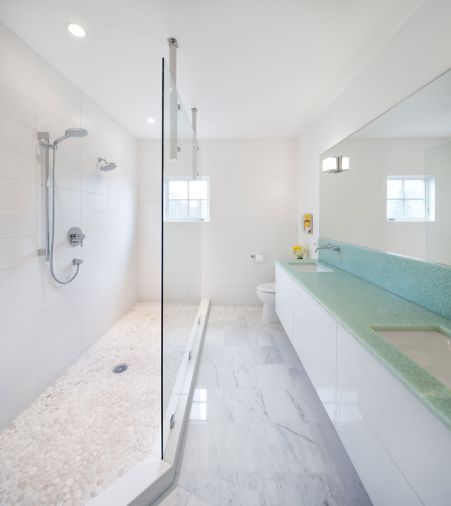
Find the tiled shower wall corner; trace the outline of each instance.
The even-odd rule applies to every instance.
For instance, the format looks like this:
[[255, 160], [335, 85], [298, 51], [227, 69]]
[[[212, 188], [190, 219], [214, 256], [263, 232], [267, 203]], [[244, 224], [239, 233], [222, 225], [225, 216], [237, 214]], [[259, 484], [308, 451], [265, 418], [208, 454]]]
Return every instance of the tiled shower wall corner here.
[[[0, 24], [0, 407], [0, 428], [4, 426], [69, 366], [119, 318], [137, 299], [137, 142], [106, 113], [6, 28]], [[74, 282], [64, 287], [57, 286], [50, 281], [47, 264], [37, 256], [37, 249], [43, 247], [42, 232], [43, 210], [41, 165], [36, 135], [39, 130], [49, 131], [51, 140], [62, 135], [67, 128], [76, 126], [88, 129], [89, 135], [82, 139], [69, 139], [60, 145], [57, 154], [57, 168], [56, 239], [55, 243], [56, 271], [64, 278], [70, 273], [72, 257], [79, 256], [83, 258], [80, 274]], [[70, 226], [80, 226], [87, 235], [84, 247], [80, 250], [68, 246], [66, 235]], [[98, 155], [118, 163], [118, 169], [109, 173], [102, 173], [95, 169]]]

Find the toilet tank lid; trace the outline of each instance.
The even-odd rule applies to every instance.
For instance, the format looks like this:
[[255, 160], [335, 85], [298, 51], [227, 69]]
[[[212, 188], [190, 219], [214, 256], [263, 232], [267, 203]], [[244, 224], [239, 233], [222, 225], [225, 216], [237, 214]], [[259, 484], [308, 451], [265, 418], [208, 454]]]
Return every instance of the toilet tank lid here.
[[274, 293], [276, 292], [276, 288], [275, 283], [264, 283], [257, 286], [258, 290], [269, 293]]

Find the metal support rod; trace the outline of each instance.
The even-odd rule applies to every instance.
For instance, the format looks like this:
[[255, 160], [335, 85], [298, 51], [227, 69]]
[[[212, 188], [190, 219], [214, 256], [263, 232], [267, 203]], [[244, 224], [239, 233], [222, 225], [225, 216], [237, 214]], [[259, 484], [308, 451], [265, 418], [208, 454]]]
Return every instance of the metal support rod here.
[[178, 156], [177, 122], [178, 110], [177, 76], [177, 53], [178, 43], [175, 38], [169, 38], [167, 39], [169, 46], [169, 60], [170, 82], [170, 87], [171, 91], [170, 96], [170, 160], [177, 160]]
[[38, 140], [40, 145], [46, 146], [46, 148], [41, 150], [41, 160], [44, 166], [42, 182], [43, 182], [44, 203], [45, 207], [44, 228], [44, 248], [39, 250], [37, 254], [44, 256], [46, 261], [50, 261], [50, 229], [49, 216], [50, 200], [49, 161], [49, 150], [47, 146], [49, 145], [49, 132], [38, 132]]
[[197, 179], [199, 175], [198, 166], [198, 154], [197, 131], [197, 112], [198, 112], [197, 108], [191, 108], [192, 118], [192, 129], [193, 133], [192, 148], [192, 175], [193, 179]]

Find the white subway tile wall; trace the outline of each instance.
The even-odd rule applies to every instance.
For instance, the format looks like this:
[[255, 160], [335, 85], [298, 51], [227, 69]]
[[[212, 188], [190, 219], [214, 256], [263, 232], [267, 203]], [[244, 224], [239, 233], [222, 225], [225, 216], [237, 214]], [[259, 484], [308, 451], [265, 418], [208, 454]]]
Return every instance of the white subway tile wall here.
[[[0, 23], [0, 407], [0, 429], [13, 419], [30, 401], [50, 384], [137, 301], [138, 288], [137, 141], [107, 114]], [[57, 152], [56, 237], [55, 241], [56, 269], [61, 278], [69, 275], [72, 257], [79, 256], [84, 259], [78, 279], [63, 288], [51, 283], [47, 264], [36, 253], [43, 245], [43, 192], [37, 130], [49, 131], [51, 140], [59, 137], [68, 127], [85, 127], [90, 134], [82, 139], [70, 139], [60, 145]], [[79, 250], [70, 247], [65, 235], [71, 226], [81, 226], [87, 235], [84, 247]], [[118, 169], [109, 173], [100, 173], [96, 168], [97, 156], [103, 156], [118, 163]]]
[[[178, 233], [170, 233], [170, 239], [179, 238], [178, 246], [166, 244], [167, 261], [171, 264], [172, 278], [166, 280], [167, 292], [176, 292], [187, 301], [192, 297], [192, 291], [198, 289], [192, 281], [199, 276], [191, 270], [199, 262], [189, 262], [192, 243], [192, 229], [184, 242], [183, 235], [188, 227], [198, 227], [202, 236], [202, 283], [201, 290], [202, 296], [211, 298], [214, 304], [260, 304], [256, 295], [256, 286], [260, 283], [274, 280], [274, 258], [291, 256], [291, 247], [297, 240], [297, 141], [267, 140], [205, 140], [200, 142], [200, 161], [201, 175], [210, 177], [210, 222], [201, 224], [174, 223], [169, 225], [179, 228]], [[139, 194], [140, 246], [140, 299], [150, 301], [159, 299], [160, 239], [160, 191], [161, 170], [160, 143], [156, 141], [139, 141], [139, 165], [140, 183]], [[264, 263], [256, 263], [250, 258], [256, 252], [264, 255]]]

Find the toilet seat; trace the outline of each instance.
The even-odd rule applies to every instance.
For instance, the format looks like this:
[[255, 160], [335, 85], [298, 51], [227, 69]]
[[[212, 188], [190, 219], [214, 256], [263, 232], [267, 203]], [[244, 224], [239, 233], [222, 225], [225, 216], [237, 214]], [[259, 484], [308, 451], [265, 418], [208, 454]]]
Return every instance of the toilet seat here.
[[275, 295], [276, 289], [275, 283], [264, 283], [259, 285], [258, 284], [257, 288], [259, 291], [267, 293], [274, 293]]

